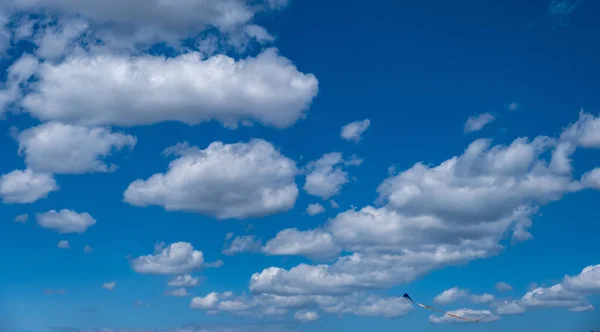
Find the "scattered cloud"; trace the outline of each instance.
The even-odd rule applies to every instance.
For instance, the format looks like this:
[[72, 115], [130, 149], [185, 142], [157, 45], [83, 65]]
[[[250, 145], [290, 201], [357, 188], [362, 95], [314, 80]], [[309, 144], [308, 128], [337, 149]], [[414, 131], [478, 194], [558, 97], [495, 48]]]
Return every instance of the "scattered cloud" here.
[[84, 253], [88, 254], [93, 252], [93, 250], [89, 245], [85, 245], [83, 249]]
[[247, 235], [245, 236], [240, 236], [233, 238], [230, 242], [226, 242], [223, 249], [222, 253], [226, 255], [233, 255], [244, 252], [259, 252], [262, 247], [262, 240], [257, 238], [253, 235]]
[[362, 138], [363, 133], [369, 128], [370, 124], [370, 119], [365, 119], [360, 121], [355, 121], [347, 124], [342, 127], [340, 135], [343, 139], [350, 141], [359, 142]]
[[32, 203], [47, 197], [50, 192], [58, 191], [59, 187], [56, 181], [52, 175], [47, 173], [36, 173], [29, 169], [23, 170], [16, 170], [0, 176], [0, 195], [4, 204], [25, 204]]
[[309, 204], [306, 210], [307, 213], [311, 216], [312, 216], [325, 212], [325, 209], [321, 204], [317, 203], [312, 203], [314, 204]]
[[306, 167], [308, 172], [304, 186], [304, 190], [311, 195], [320, 197], [325, 200], [339, 193], [343, 185], [349, 182], [348, 173], [342, 169], [342, 166], [356, 166], [361, 164], [362, 160], [356, 158], [352, 158], [348, 160], [344, 160], [342, 154], [338, 152], [326, 153], [318, 160], [310, 162]]
[[[448, 311], [451, 314], [470, 319], [477, 320], [481, 323], [487, 323], [496, 321], [500, 319], [500, 316], [494, 315], [488, 310], [459, 309], [459, 310]], [[468, 321], [459, 320], [448, 315], [438, 316], [434, 315], [430, 315], [429, 318], [430, 322], [438, 324], [447, 323], [468, 323]]]
[[510, 284], [501, 281], [501, 282], [496, 283], [496, 285], [495, 286], [497, 291], [502, 292], [512, 291], [513, 289], [513, 288]]
[[294, 318], [299, 321], [305, 322], [309, 322], [316, 321], [319, 317], [318, 313], [314, 311], [299, 311], [294, 314]]
[[262, 251], [269, 255], [297, 255], [317, 259], [326, 259], [334, 257], [342, 250], [334, 241], [330, 233], [319, 230], [300, 231], [295, 229], [286, 229], [279, 232], [276, 237], [267, 242]]
[[75, 233], [83, 233], [90, 227], [96, 224], [96, 220], [87, 212], [82, 213], [78, 213], [72, 210], [64, 209], [57, 212], [56, 210], [51, 210], [44, 213], [40, 213], [36, 214], [37, 223], [43, 228], [55, 230], [60, 234]]
[[506, 109], [510, 111], [515, 111], [519, 109], [520, 107], [519, 103], [513, 102], [511, 103], [507, 105], [506, 104]]
[[110, 281], [112, 282], [107, 282], [103, 284], [102, 283], [102, 288], [106, 289], [110, 291], [113, 291], [116, 286], [116, 281]]
[[63, 249], [69, 249], [70, 247], [70, 245], [68, 241], [66, 240], [62, 240], [58, 242], [57, 247]]
[[458, 287], [454, 287], [444, 291], [444, 292], [438, 295], [434, 298], [434, 302], [440, 304], [448, 304], [457, 300], [463, 297], [467, 297], [468, 295], [468, 291], [466, 290], [459, 289]]
[[577, 7], [582, 4], [586, 0], [551, 0], [549, 7], [548, 12], [551, 17], [556, 20], [558, 24], [567, 24], [570, 17]]
[[189, 295], [186, 288], [181, 287], [181, 288], [176, 289], [172, 290], [167, 290], [163, 293], [167, 296], [181, 297], [185, 297]]
[[177, 287], [194, 287], [198, 285], [199, 285], [200, 281], [198, 277], [192, 277], [191, 275], [187, 274], [185, 275], [177, 276], [168, 282], [168, 286]]
[[131, 183], [123, 195], [127, 203], [137, 206], [159, 205], [170, 211], [189, 211], [224, 219], [233, 218], [242, 219], [269, 215], [288, 210], [294, 206], [299, 192], [294, 179], [297, 171], [294, 161], [284, 156], [270, 143], [263, 140], [254, 139], [246, 143], [224, 144], [216, 141], [203, 150], [183, 144], [167, 149], [165, 154], [174, 154], [180, 157], [170, 163], [168, 172], [156, 174], [145, 180], [139, 179]]
[[163, 248], [159, 246], [153, 255], [140, 256], [131, 260], [130, 263], [133, 270], [139, 273], [148, 274], [178, 274], [185, 273], [201, 268], [204, 261], [204, 257], [202, 252], [194, 249], [190, 243], [184, 242], [177, 242]]
[[35, 127], [25, 130], [18, 134], [17, 138], [19, 145], [18, 154], [24, 156], [28, 168], [36, 172], [62, 174], [77, 174], [91, 172], [110, 172], [116, 170], [116, 165], [106, 163], [101, 159], [111, 155], [111, 152], [120, 150], [126, 147], [133, 148], [138, 141], [133, 136], [115, 133], [105, 128], [93, 128], [64, 124], [56, 122], [47, 122]]
[[495, 116], [490, 113], [484, 113], [472, 116], [468, 118], [464, 126], [464, 132], [467, 133], [474, 132], [482, 130], [484, 126], [496, 120]]

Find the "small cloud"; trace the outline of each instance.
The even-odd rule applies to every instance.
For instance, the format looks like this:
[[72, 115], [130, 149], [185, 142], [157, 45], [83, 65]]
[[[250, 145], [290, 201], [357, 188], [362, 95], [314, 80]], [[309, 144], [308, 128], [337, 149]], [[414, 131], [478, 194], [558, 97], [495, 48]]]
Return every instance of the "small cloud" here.
[[181, 287], [181, 288], [176, 289], [172, 290], [166, 290], [164, 293], [164, 295], [168, 296], [183, 297], [190, 295], [187, 292], [186, 288]]
[[306, 210], [307, 213], [311, 216], [312, 216], [325, 212], [325, 208], [321, 205], [318, 203], [314, 203], [316, 204], [309, 204]]
[[496, 286], [497, 291], [502, 292], [510, 291], [514, 289], [513, 288], [510, 284], [501, 281], [501, 282], [496, 283], [495, 288]]
[[510, 111], [515, 111], [519, 109], [520, 107], [519, 103], [513, 102], [511, 103], [507, 105], [506, 104], [506, 109]]
[[343, 139], [350, 141], [359, 142], [362, 138], [362, 134], [369, 128], [370, 124], [370, 119], [365, 119], [361, 121], [355, 121], [348, 124], [342, 127], [340, 135]]
[[316, 321], [319, 317], [318, 313], [314, 311], [310, 311], [302, 310], [304, 311], [299, 311], [295, 313], [294, 318], [299, 321], [305, 322], [309, 322]]
[[22, 215], [18, 215], [14, 218], [14, 222], [21, 223], [25, 223], [27, 222], [29, 218], [28, 214], [20, 214]]
[[150, 303], [146, 303], [140, 300], [138, 300], [137, 302], [136, 300], [135, 306], [140, 307], [150, 307], [151, 305]]
[[483, 129], [483, 127], [492, 122], [496, 119], [495, 116], [490, 113], [483, 113], [481, 114], [472, 116], [468, 118], [464, 126], [464, 133], [467, 133], [479, 131]]
[[70, 246], [69, 242], [65, 240], [62, 240], [58, 242], [57, 247], [63, 249], [69, 249], [70, 247]]
[[552, 0], [549, 6], [548, 12], [551, 17], [557, 21], [557, 23], [562, 25], [567, 24], [569, 19], [573, 12], [579, 5], [586, 0]]
[[590, 304], [586, 305], [585, 305], [569, 308], [568, 310], [572, 312], [577, 312], [592, 311], [594, 310], [594, 306]]
[[202, 265], [206, 268], [219, 268], [223, 266], [224, 264], [225, 263], [221, 260], [217, 260], [217, 261], [209, 263], [205, 263]]
[[95, 314], [99, 312], [96, 309], [92, 308], [84, 308], [83, 311]]
[[83, 250], [85, 254], [86, 253], [92, 253], [93, 251], [93, 250], [89, 245], [85, 245]]
[[102, 288], [106, 289], [110, 291], [113, 291], [116, 286], [116, 281], [110, 281], [112, 282], [107, 282], [102, 285]]
[[332, 208], [336, 209], [339, 208], [339, 204], [334, 200], [330, 200], [329, 202]]

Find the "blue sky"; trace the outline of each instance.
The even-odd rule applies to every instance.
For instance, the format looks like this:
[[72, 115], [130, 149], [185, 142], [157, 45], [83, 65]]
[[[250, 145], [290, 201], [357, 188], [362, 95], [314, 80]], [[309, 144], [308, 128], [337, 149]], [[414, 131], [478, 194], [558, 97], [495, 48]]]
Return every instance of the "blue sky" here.
[[[64, 0], [26, 2], [6, 1], [0, 6], [1, 89], [0, 240], [5, 259], [0, 275], [0, 324], [2, 331], [198, 332], [203, 331], [347, 331], [415, 329], [426, 331], [480, 331], [483, 323], [488, 331], [586, 331], [599, 328], [600, 276], [597, 208], [600, 185], [600, 86], [598, 0], [381, 2], [292, 0], [171, 1], [109, 0], [100, 5]], [[481, 322], [465, 324], [412, 305], [401, 297], [406, 291], [416, 300]]]

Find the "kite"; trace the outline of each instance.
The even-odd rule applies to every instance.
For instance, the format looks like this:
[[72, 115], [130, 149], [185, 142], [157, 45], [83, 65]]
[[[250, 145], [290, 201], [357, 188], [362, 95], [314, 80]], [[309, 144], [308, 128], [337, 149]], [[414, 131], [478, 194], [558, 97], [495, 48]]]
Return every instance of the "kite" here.
[[475, 322], [479, 322], [479, 319], [471, 319], [463, 317], [458, 316], [438, 309], [429, 306], [416, 302], [406, 293], [402, 297], [421, 307], [427, 309], [434, 311], [440, 312], [450, 316], [464, 321]]

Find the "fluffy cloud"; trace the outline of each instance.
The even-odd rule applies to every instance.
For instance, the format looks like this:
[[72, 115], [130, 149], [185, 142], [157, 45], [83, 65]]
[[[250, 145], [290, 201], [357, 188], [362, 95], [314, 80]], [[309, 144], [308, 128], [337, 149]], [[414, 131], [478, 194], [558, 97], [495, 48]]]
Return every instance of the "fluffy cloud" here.
[[[451, 314], [470, 319], [479, 320], [480, 323], [486, 323], [496, 321], [500, 319], [500, 317], [491, 313], [489, 310], [480, 310], [464, 309], [461, 309], [448, 312]], [[465, 323], [468, 321], [459, 320], [448, 315], [438, 316], [434, 315], [430, 315], [429, 320], [433, 323], [439, 324], [444, 323]]]
[[253, 275], [250, 282], [251, 292], [286, 295], [346, 294], [359, 290], [388, 287], [408, 282], [433, 270], [495, 255], [505, 249], [500, 243], [507, 234], [512, 235], [512, 241], [523, 241], [533, 237], [528, 231], [532, 224], [531, 217], [541, 206], [559, 199], [565, 194], [581, 190], [585, 187], [572, 178], [572, 173], [552, 166], [561, 158], [559, 147], [569, 141], [575, 147], [599, 147], [600, 140], [596, 141], [592, 123], [598, 119], [594, 116], [582, 114], [576, 123], [568, 127], [558, 139], [542, 136], [532, 139], [518, 138], [508, 145], [491, 146], [491, 140], [479, 139], [471, 143], [461, 155], [453, 157], [436, 166], [417, 163], [409, 169], [393, 174], [378, 187], [378, 207], [367, 206], [359, 210], [354, 209], [343, 212], [328, 221], [319, 231], [329, 233], [334, 243], [348, 253], [331, 264], [301, 264], [290, 269], [270, 267]]
[[116, 281], [110, 281], [112, 282], [107, 282], [102, 285], [102, 288], [106, 289], [110, 291], [113, 291], [116, 286]]
[[340, 135], [343, 139], [351, 141], [358, 142], [362, 139], [362, 134], [368, 129], [370, 125], [370, 119], [364, 119], [366, 120], [352, 122], [342, 127]]
[[472, 116], [468, 118], [464, 126], [464, 132], [467, 133], [478, 131], [482, 130], [484, 126], [492, 122], [496, 119], [491, 113], [484, 113]]
[[304, 311], [299, 311], [294, 314], [294, 318], [297, 320], [301, 321], [306, 322], [316, 321], [319, 317], [318, 313], [313, 311], [312, 311], [302, 310]]
[[69, 242], [65, 240], [62, 240], [58, 242], [57, 247], [63, 249], [69, 249], [70, 247], [70, 246]]
[[341, 249], [334, 241], [330, 233], [318, 230], [300, 231], [296, 229], [287, 229], [281, 231], [272, 239], [265, 244], [263, 251], [269, 255], [298, 255], [318, 259], [325, 259], [333, 257], [339, 253]]
[[168, 286], [177, 287], [194, 287], [198, 285], [200, 281], [198, 277], [192, 277], [192, 276], [188, 274], [189, 275], [184, 275], [178, 276], [168, 282]]
[[468, 291], [457, 288], [459, 287], [454, 287], [452, 288], [444, 291], [440, 294], [438, 295], [434, 298], [434, 302], [440, 304], [447, 304], [456, 301], [461, 298], [464, 297], [468, 296]]
[[113, 125], [126, 126], [145, 125], [168, 121], [177, 121], [192, 125], [216, 119], [229, 127], [237, 127], [240, 122], [254, 121], [266, 125], [281, 128], [288, 127], [303, 117], [318, 91], [318, 81], [313, 75], [300, 73], [291, 61], [279, 55], [276, 49], [269, 49], [254, 57], [237, 61], [224, 55], [216, 55], [206, 60], [198, 53], [190, 53], [167, 59], [159, 56], [144, 55], [135, 57], [107, 54], [94, 56], [72, 55], [59, 64], [44, 62], [34, 67], [31, 63], [21, 75], [26, 82], [28, 74], [34, 74], [40, 79], [28, 87], [31, 91], [19, 102], [24, 109], [40, 120], [53, 120], [76, 125]]
[[16, 203], [25, 204], [34, 202], [47, 197], [50, 192], [58, 191], [59, 187], [54, 178], [51, 174], [34, 172], [28, 168], [24, 170], [15, 170], [9, 173], [0, 176], [0, 197], [2, 197], [2, 201], [7, 204], [12, 203]]
[[100, 39], [105, 43], [113, 46], [130, 47], [139, 44], [148, 45], [161, 41], [177, 46], [180, 39], [195, 36], [214, 26], [224, 34], [236, 36], [242, 32], [250, 23], [256, 14], [271, 10], [276, 10], [286, 5], [288, 1], [282, 0], [262, 0], [249, 2], [244, 0], [208, 1], [193, 1], [177, 0], [167, 3], [156, 1], [127, 0], [123, 1], [112, 0], [106, 1], [100, 7], [94, 3], [81, 2], [73, 3], [67, 0], [56, 0], [50, 1], [34, 0], [25, 2], [14, 0], [8, 0], [1, 5], [8, 12], [17, 12], [26, 11], [36, 13], [43, 13], [65, 17], [80, 17], [88, 21], [95, 31], [94, 37]]
[[225, 243], [225, 246], [222, 253], [226, 255], [234, 255], [238, 253], [247, 252], [259, 252], [262, 247], [262, 240], [258, 239], [253, 235], [249, 235], [245, 236], [239, 236], [232, 239], [229, 243]]
[[569, 276], [565, 276], [563, 282], [566, 287], [570, 290], [580, 292], [591, 293], [595, 293], [600, 292], [600, 264], [598, 265], [588, 266], [582, 270], [580, 274], [573, 277]]
[[131, 136], [112, 132], [105, 128], [92, 128], [70, 125], [54, 122], [48, 122], [29, 129], [18, 134], [17, 139], [19, 143], [19, 154], [24, 156], [27, 166], [34, 171], [52, 173], [70, 173], [75, 174], [89, 172], [109, 172], [116, 169], [116, 165], [108, 165], [101, 159], [109, 156], [113, 151], [128, 147], [132, 148], [136, 143], [136, 139]]
[[82, 213], [78, 213], [72, 210], [64, 209], [57, 212], [56, 210], [51, 210], [44, 213], [40, 213], [36, 214], [37, 223], [43, 228], [52, 229], [57, 231], [61, 234], [72, 233], [83, 233], [90, 227], [96, 224], [96, 220], [87, 212]]
[[511, 285], [505, 282], [497, 282], [495, 286], [497, 290], [497, 291], [502, 292], [510, 291], [513, 289]]
[[177, 274], [190, 272], [192, 270], [201, 268], [204, 261], [203, 252], [195, 250], [191, 244], [186, 242], [176, 242], [164, 248], [158, 246], [155, 251], [154, 255], [141, 256], [131, 260], [131, 266], [133, 270], [139, 273], [160, 274]]
[[320, 204], [319, 203], [315, 203], [313, 204], [309, 204], [306, 210], [307, 213], [311, 216], [312, 216], [325, 212], [325, 208]]
[[171, 162], [166, 173], [155, 174], [146, 180], [139, 179], [130, 184], [124, 194], [125, 202], [138, 206], [159, 205], [170, 211], [189, 211], [213, 216], [219, 219], [258, 217], [292, 209], [299, 193], [294, 178], [297, 172], [295, 162], [285, 157], [270, 143], [263, 140], [254, 139], [246, 143], [224, 144], [220, 142], [213, 142], [205, 150], [179, 145], [166, 151], [180, 157]]
[[327, 199], [339, 193], [343, 185], [349, 182], [348, 177], [348, 173], [341, 168], [342, 165], [360, 165], [362, 160], [355, 158], [345, 161], [339, 152], [326, 153], [319, 159], [309, 163], [306, 167], [308, 171], [304, 188], [310, 195], [316, 196]]
[[192, 298], [190, 305], [190, 308], [195, 309], [202, 309], [206, 310], [215, 308], [219, 301], [219, 294], [215, 292], [213, 292], [203, 297], [196, 297]]
[[177, 289], [171, 290], [166, 290], [164, 293], [164, 295], [169, 296], [180, 297], [184, 297], [188, 296], [187, 289], [182, 287]]
[[472, 302], [478, 304], [485, 304], [490, 303], [495, 300], [495, 299], [494, 295], [486, 293], [478, 295], [478, 294], [471, 295], [471, 297], [470, 297]]

